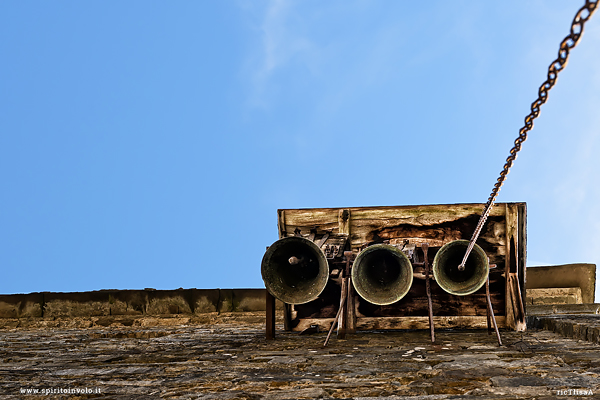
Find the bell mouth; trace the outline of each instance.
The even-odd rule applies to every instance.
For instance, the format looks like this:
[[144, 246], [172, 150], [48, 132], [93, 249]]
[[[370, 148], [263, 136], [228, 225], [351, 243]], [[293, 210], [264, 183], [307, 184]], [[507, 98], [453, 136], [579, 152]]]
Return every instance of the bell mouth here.
[[329, 268], [327, 260], [320, 248], [311, 241], [302, 237], [293, 236], [281, 239], [268, 248], [263, 257], [261, 265], [261, 274], [267, 290], [276, 298], [287, 304], [303, 304], [316, 299], [324, 289], [327, 283], [329, 275]]
[[376, 244], [368, 247], [359, 254], [354, 262], [352, 269], [352, 281], [355, 289], [361, 297], [373, 304], [380, 305], [388, 305], [396, 302], [402, 299], [408, 292], [412, 286], [413, 274], [412, 265], [404, 253], [392, 246], [384, 244]]
[[458, 240], [445, 244], [437, 253], [433, 262], [433, 272], [434, 278], [439, 286], [445, 291], [451, 294], [463, 296], [471, 294], [479, 290], [485, 283], [488, 277], [489, 269], [488, 257], [481, 247], [475, 244], [465, 264], [465, 268], [461, 271], [458, 267], [461, 263], [469, 244], [469, 240]]

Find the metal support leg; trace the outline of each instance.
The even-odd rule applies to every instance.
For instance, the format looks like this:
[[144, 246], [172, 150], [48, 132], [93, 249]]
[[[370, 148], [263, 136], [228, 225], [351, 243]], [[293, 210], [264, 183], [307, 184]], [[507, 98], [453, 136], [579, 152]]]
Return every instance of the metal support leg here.
[[341, 300], [340, 307], [334, 320], [329, 331], [325, 341], [323, 347], [326, 347], [329, 341], [331, 335], [340, 317], [340, 315], [345, 305], [347, 296], [346, 295], [346, 291], [342, 291], [341, 296]]
[[490, 314], [489, 307], [487, 304], [487, 298], [486, 300], [486, 311], [487, 323], [488, 335], [492, 335], [493, 328], [492, 327], [491, 318]]
[[502, 343], [499, 331], [497, 325], [491, 301], [490, 291], [489, 284], [489, 274], [486, 280], [486, 292], [487, 304], [488, 312], [491, 318], [496, 335], [498, 340], [499, 346], [502, 346]]
[[430, 282], [430, 270], [428, 260], [428, 243], [423, 243], [421, 246], [424, 256], [424, 261], [426, 281], [426, 289], [428, 301], [428, 311], [430, 328], [431, 342], [435, 344], [435, 335], [433, 317], [433, 312], [431, 291]]
[[[342, 313], [339, 313], [338, 326], [338, 339], [346, 339], [347, 319], [347, 302], [345, 299], [342, 303], [341, 299], [340, 309]], [[348, 282], [348, 278], [344, 277], [342, 280], [342, 284], [341, 291], [347, 295], [343, 296], [347, 299]]]

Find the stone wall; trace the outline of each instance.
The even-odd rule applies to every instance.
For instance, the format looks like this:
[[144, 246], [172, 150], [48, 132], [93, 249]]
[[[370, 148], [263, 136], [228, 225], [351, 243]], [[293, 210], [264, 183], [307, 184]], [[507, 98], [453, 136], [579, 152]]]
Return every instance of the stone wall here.
[[[342, 340], [333, 335], [327, 347], [323, 347], [327, 331], [304, 335], [282, 331], [279, 319], [276, 340], [264, 340], [264, 313], [239, 313], [222, 313], [211, 324], [196, 325], [101, 327], [89, 329], [44, 327], [40, 329], [0, 329], [0, 396], [1, 400], [134, 399], [286, 400], [290, 399], [441, 400], [473, 398], [491, 400], [578, 398], [597, 399], [600, 392], [600, 346], [594, 342], [568, 339], [547, 330], [530, 330], [526, 332], [502, 331], [503, 347], [485, 331], [438, 331], [435, 343], [431, 343], [428, 331], [356, 332]], [[181, 320], [189, 317], [153, 318]], [[589, 330], [591, 336], [597, 338], [597, 331]], [[89, 394], [75, 394], [83, 389]]]
[[555, 288], [580, 288], [581, 292], [581, 303], [595, 303], [596, 268], [595, 264], [567, 264], [565, 265], [546, 266], [534, 267], [527, 267], [526, 272], [526, 280], [527, 298], [532, 294], [532, 289]]
[[[113, 316], [194, 315], [210, 313], [233, 312], [250, 312], [265, 311], [265, 289], [188, 289], [166, 290], [146, 289], [142, 290], [105, 290], [86, 292], [68, 292], [64, 293], [50, 292], [43, 292], [26, 294], [0, 295], [0, 318], [59, 318]], [[282, 303], [278, 302], [278, 308], [283, 308]]]

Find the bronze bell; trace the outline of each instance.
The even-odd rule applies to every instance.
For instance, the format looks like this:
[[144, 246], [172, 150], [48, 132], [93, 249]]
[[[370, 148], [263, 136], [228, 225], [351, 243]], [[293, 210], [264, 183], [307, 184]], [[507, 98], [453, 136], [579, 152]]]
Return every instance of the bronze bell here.
[[465, 264], [465, 268], [461, 271], [458, 267], [462, 261], [469, 243], [469, 240], [458, 240], [447, 243], [437, 253], [433, 262], [433, 272], [434, 278], [439, 286], [445, 291], [451, 294], [462, 296], [472, 294], [481, 288], [485, 283], [488, 277], [489, 271], [489, 262], [486, 254], [481, 247], [475, 244]]
[[352, 268], [352, 281], [355, 289], [360, 296], [371, 303], [378, 305], [386, 305], [394, 303], [401, 299], [407, 294], [411, 287], [413, 279], [413, 272], [411, 263], [405, 254], [395, 247], [385, 244], [377, 244], [368, 247], [358, 254]]
[[324, 289], [327, 283], [329, 275], [329, 268], [327, 260], [320, 248], [311, 241], [299, 236], [293, 236], [280, 239], [267, 249], [262, 259], [261, 270], [263, 280], [268, 291], [276, 298], [287, 304], [303, 304], [316, 299]]

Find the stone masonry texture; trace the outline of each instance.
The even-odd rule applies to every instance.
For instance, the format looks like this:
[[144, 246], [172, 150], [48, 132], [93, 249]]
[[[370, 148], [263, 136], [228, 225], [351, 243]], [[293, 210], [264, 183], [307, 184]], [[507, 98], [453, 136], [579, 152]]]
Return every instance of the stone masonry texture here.
[[[0, 399], [311, 399], [315, 398], [360, 399], [436, 399], [539, 399], [574, 398], [573, 393], [584, 394], [577, 398], [600, 398], [600, 346], [592, 341], [569, 339], [547, 329], [531, 329], [524, 333], [501, 331], [504, 345], [499, 347], [494, 336], [483, 330], [463, 331], [438, 331], [435, 345], [430, 342], [428, 331], [370, 331], [348, 335], [346, 340], [338, 340], [334, 334], [328, 347], [323, 348], [326, 332], [309, 335], [283, 331], [279, 314], [277, 336], [274, 341], [266, 341], [264, 333], [264, 313], [208, 313], [204, 319], [127, 317], [107, 319], [100, 324], [90, 319], [38, 319], [11, 325], [8, 320], [0, 329]], [[26, 394], [27, 390], [50, 390], [50, 394]], [[77, 390], [90, 390], [94, 393], [73, 394]], [[70, 394], [52, 393], [59, 390], [71, 390]]]

